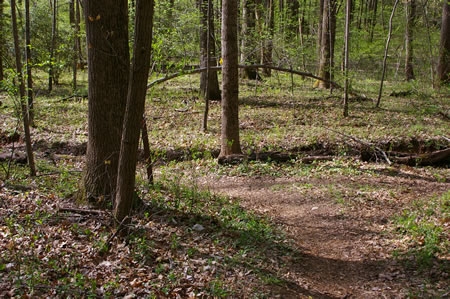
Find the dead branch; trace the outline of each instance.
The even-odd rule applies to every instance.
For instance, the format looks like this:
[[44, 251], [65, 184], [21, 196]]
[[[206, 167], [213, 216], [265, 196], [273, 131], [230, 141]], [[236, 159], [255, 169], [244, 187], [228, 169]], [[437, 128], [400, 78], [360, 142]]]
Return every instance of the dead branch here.
[[[335, 88], [343, 90], [343, 87], [337, 83], [333, 81], [328, 80], [315, 75], [309, 72], [305, 72], [293, 70], [275, 66], [267, 65], [258, 64], [254, 65], [240, 65], [237, 67], [244, 69], [269, 69], [277, 71], [284, 72], [314, 79], [326, 82], [333, 86]], [[153, 81], [148, 84], [146, 88], [150, 88], [156, 85], [170, 80], [181, 76], [195, 74], [204, 72], [208, 71], [206, 67], [187, 70], [171, 74]], [[354, 90], [349, 93], [353, 96], [373, 100], [369, 98], [365, 95]], [[219, 66], [210, 67], [210, 70], [217, 71], [221, 71], [223, 67]]]
[[392, 163], [387, 156], [385, 151], [384, 151], [378, 147], [366, 141], [358, 139], [357, 138], [340, 132], [329, 128], [325, 128], [328, 130], [345, 137], [352, 140], [369, 148], [371, 148], [376, 152], [380, 153], [388, 164], [391, 165]]

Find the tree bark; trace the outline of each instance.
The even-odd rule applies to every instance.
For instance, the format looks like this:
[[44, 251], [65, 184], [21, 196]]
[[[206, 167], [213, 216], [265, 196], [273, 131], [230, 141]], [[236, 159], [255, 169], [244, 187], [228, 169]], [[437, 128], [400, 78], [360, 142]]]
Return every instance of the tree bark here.
[[223, 57], [222, 90], [222, 117], [221, 140], [221, 150], [219, 156], [226, 156], [234, 154], [241, 154], [239, 135], [239, 102], [238, 97], [239, 93], [238, 76], [238, 41], [237, 36], [238, 26], [237, 9], [238, 5], [237, 0], [223, 0], [222, 9], [222, 53]]
[[[213, 20], [213, 1], [211, 0], [211, 9], [210, 18], [208, 21], [208, 0], [199, 0], [199, 7], [201, 14], [200, 44], [201, 55], [200, 59], [200, 63], [201, 67], [207, 67], [207, 58], [208, 54], [207, 49], [209, 43], [209, 54], [210, 58], [208, 63], [213, 66], [217, 65], [215, 46], [214, 21]], [[219, 86], [218, 80], [218, 76], [216, 71], [211, 71], [209, 75], [209, 81], [206, 73], [202, 73], [200, 80], [200, 87], [202, 94], [206, 97], [207, 82], [208, 82], [209, 94], [208, 100], [213, 101], [220, 101], [221, 97], [221, 92]], [[208, 42], [208, 29], [210, 33]], [[207, 28], [209, 23], [209, 29]]]
[[30, 168], [30, 176], [36, 176], [36, 171], [34, 161], [34, 157], [31, 140], [31, 135], [29, 121], [29, 117], [27, 103], [26, 99], [25, 86], [23, 77], [22, 72], [21, 49], [19, 45], [19, 41], [17, 25], [16, 8], [16, 4], [15, 0], [11, 0], [10, 4], [11, 6], [11, 18], [15, 52], [16, 64], [16, 69], [19, 82], [19, 94], [24, 128], [25, 138], [27, 157], [28, 164]]
[[406, 20], [405, 41], [406, 56], [405, 59], [405, 74], [407, 82], [415, 79], [413, 67], [413, 39], [415, 19], [415, 13], [416, 7], [415, 0], [410, 0], [405, 3]]
[[440, 40], [440, 48], [438, 64], [437, 72], [438, 74], [438, 86], [445, 84], [450, 84], [450, 6], [449, 1], [445, 0], [443, 5], [442, 14], [442, 20]]
[[137, 0], [136, 6], [135, 29], [133, 57], [128, 88], [127, 102], [126, 106], [120, 152], [115, 205], [114, 214], [116, 221], [121, 222], [125, 217], [129, 215], [132, 206], [135, 182], [135, 177], [139, 139], [139, 135], [141, 130], [145, 103], [146, 91], [146, 87], [149, 73], [152, 37], [153, 13], [154, 0]]
[[[336, 29], [336, 11], [335, 0], [324, 0], [323, 11], [322, 28], [321, 35], [322, 33], [321, 42], [320, 56], [319, 69], [318, 76], [324, 78], [328, 80], [332, 80], [331, 75], [332, 64], [334, 53], [335, 27]], [[325, 81], [319, 81], [319, 88], [328, 88], [331, 86]]]
[[57, 9], [57, 0], [53, 0], [52, 19], [52, 36], [50, 54], [49, 63], [50, 63], [49, 67], [48, 82], [48, 92], [51, 92], [53, 88], [54, 76], [54, 56], [56, 44], [56, 29]]
[[88, 54], [88, 78], [89, 82], [88, 95], [88, 141], [86, 157], [86, 168], [84, 176], [84, 187], [81, 195], [92, 203], [103, 204], [112, 199], [116, 188], [119, 152], [120, 148], [124, 113], [126, 104], [129, 74], [128, 18], [128, 2], [124, 0], [101, 0], [91, 1], [85, 0], [83, 5], [85, 18]]

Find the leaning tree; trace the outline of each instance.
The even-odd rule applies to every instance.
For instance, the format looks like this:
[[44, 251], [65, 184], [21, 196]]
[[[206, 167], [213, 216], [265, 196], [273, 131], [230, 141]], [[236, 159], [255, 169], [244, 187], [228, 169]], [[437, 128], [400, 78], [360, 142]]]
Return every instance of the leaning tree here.
[[114, 214], [117, 221], [121, 222], [130, 212], [133, 200], [139, 136], [141, 129], [144, 111], [147, 86], [146, 88], [150, 66], [150, 59], [152, 39], [153, 13], [154, 0], [137, 0], [136, 6], [135, 27], [133, 59], [131, 68], [123, 130], [120, 152], [117, 186]]

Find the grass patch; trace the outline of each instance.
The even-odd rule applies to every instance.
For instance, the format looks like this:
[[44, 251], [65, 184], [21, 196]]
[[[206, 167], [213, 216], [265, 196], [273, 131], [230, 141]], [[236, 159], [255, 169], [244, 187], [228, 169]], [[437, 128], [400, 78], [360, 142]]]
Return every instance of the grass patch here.
[[421, 269], [427, 268], [433, 265], [433, 261], [437, 259], [447, 259], [450, 248], [450, 236], [447, 227], [450, 221], [450, 192], [447, 192], [440, 196], [436, 196], [425, 200], [418, 200], [414, 202], [411, 208], [403, 210], [402, 214], [395, 219], [398, 233], [405, 237], [407, 241], [407, 250], [401, 254], [414, 258], [413, 259]]

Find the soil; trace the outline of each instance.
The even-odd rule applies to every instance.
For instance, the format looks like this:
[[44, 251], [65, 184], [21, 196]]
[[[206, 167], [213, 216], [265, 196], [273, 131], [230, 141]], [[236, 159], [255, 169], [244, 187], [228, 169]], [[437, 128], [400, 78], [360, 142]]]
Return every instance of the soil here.
[[[289, 287], [274, 291], [284, 298], [398, 298], [421, 296], [411, 290], [426, 289], [430, 281], [447, 288], [449, 264], [449, 259], [440, 262], [445, 266], [441, 270], [419, 271], [413, 267], [406, 267], [404, 263], [393, 257], [393, 252], [397, 247], [396, 237], [392, 233], [392, 216], [400, 214], [402, 208], [415, 199], [429, 197], [432, 192], [438, 194], [449, 190], [449, 184], [437, 181], [427, 176], [425, 169], [406, 167], [394, 169], [381, 166], [379, 170], [379, 176], [373, 176], [368, 173], [355, 179], [351, 176], [342, 176], [329, 179], [315, 178], [276, 178], [267, 176], [255, 177], [222, 177], [212, 176], [202, 179], [201, 184], [212, 191], [231, 196], [240, 198], [244, 207], [267, 216], [280, 226], [294, 242], [296, 248], [301, 258], [289, 265], [285, 275]], [[304, 190], [294, 187], [309, 184], [315, 186], [331, 184], [335, 186], [348, 186], [358, 184], [377, 186], [383, 186], [383, 190], [391, 190], [391, 194], [384, 192], [379, 193], [367, 200], [355, 201], [343, 205], [324, 193], [314, 189]], [[361, 191], [356, 198], [364, 198], [365, 192]]]

